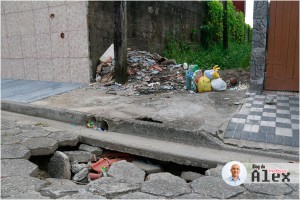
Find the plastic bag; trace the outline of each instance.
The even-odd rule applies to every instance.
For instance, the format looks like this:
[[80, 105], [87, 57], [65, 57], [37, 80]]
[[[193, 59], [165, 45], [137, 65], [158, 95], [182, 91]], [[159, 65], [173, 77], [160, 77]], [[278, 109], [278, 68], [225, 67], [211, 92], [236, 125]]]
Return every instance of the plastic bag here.
[[197, 84], [197, 88], [199, 93], [204, 92], [210, 92], [212, 88], [211, 87], [211, 82], [209, 78], [205, 76], [201, 76], [203, 77], [200, 77]]
[[215, 65], [212, 70], [206, 70], [204, 71], [204, 75], [210, 79], [210, 80], [220, 78], [220, 77], [217, 71], [221, 68], [218, 67], [218, 65]]
[[227, 86], [226, 82], [224, 81], [220, 78], [216, 79], [213, 79], [211, 82], [212, 89], [216, 91], [222, 91], [226, 90]]

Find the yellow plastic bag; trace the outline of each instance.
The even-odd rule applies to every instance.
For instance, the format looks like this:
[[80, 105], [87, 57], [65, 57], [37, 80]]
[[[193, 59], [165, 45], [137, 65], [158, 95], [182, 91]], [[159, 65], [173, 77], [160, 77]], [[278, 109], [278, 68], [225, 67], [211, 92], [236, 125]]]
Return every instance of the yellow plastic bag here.
[[205, 76], [203, 76], [198, 79], [197, 88], [199, 93], [204, 92], [210, 92], [212, 90], [211, 85], [210, 79]]
[[217, 66], [219, 65], [217, 65], [213, 67], [212, 79], [216, 79], [220, 78], [219, 74], [218, 74], [217, 70], [219, 70], [221, 69]]

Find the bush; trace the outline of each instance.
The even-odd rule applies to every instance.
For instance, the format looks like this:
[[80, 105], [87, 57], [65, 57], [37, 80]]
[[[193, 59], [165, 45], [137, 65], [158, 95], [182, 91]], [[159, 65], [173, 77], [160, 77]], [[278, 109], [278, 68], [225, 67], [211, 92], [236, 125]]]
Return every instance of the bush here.
[[174, 37], [169, 37], [169, 38], [164, 54], [165, 57], [175, 59], [178, 63], [182, 63], [186, 62], [189, 64], [197, 64], [203, 69], [211, 69], [214, 65], [218, 65], [222, 69], [247, 69], [250, 64], [251, 48], [251, 44], [247, 43], [239, 43], [235, 41], [229, 41], [229, 48], [226, 50], [223, 49], [222, 43], [212, 45], [207, 49], [198, 44], [192, 44], [176, 40]]
[[[244, 13], [236, 11], [232, 2], [228, 0], [228, 10], [227, 15], [228, 19], [229, 43], [229, 48], [225, 51], [222, 46], [223, 26], [223, 7], [222, 2], [216, 1], [208, 1], [207, 4], [208, 13], [203, 25], [200, 27], [201, 35], [201, 44], [197, 44], [188, 42], [170, 35], [168, 37], [167, 44], [164, 53], [165, 57], [176, 59], [178, 63], [198, 64], [203, 69], [209, 69], [218, 64], [223, 69], [245, 69], [249, 67], [250, 63], [251, 50], [252, 30], [250, 26], [244, 23]], [[246, 43], [246, 35], [248, 28], [250, 31], [250, 36], [248, 41]]]

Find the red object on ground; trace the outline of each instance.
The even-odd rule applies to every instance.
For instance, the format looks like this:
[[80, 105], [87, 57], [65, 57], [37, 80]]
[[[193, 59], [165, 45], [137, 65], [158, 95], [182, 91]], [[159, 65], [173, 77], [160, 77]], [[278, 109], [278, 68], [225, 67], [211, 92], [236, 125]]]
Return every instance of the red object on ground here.
[[102, 175], [102, 173], [98, 174], [99, 173], [90, 173], [92, 172], [88, 173], [88, 175], [91, 180], [95, 180], [100, 178]]
[[121, 158], [112, 159], [102, 158], [100, 159], [95, 163], [91, 164], [91, 168], [96, 171], [100, 173], [101, 172], [102, 172], [101, 168], [104, 167], [107, 169], [111, 166], [112, 163], [117, 162], [125, 159], [119, 159]]

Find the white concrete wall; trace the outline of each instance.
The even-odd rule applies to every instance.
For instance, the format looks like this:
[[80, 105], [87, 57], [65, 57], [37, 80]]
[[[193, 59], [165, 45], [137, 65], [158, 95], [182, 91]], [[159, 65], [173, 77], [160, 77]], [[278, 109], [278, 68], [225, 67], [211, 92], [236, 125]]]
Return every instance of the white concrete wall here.
[[[90, 79], [90, 66], [87, 19], [87, 1], [80, 2], [62, 1], [31, 1], [1, 1], [1, 77], [6, 78], [53, 81], [62, 82], [69, 82], [88, 83]], [[64, 38], [61, 38], [61, 33], [64, 33]], [[55, 15], [51, 18], [51, 14]]]

